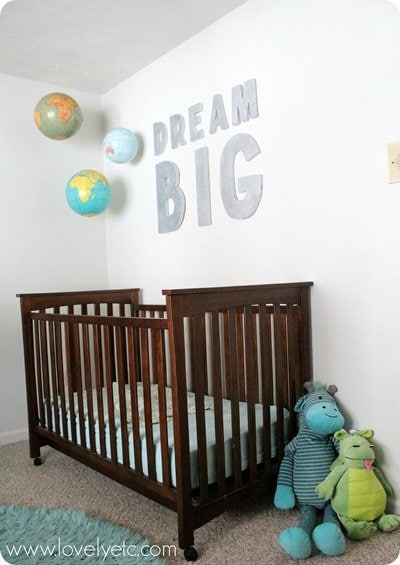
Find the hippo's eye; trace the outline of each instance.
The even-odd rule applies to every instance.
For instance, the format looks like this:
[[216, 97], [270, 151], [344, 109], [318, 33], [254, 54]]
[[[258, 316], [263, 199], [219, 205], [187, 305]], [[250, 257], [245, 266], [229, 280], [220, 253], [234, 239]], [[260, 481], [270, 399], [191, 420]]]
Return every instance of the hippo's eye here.
[[326, 406], [322, 406], [323, 409], [326, 409]]
[[353, 445], [353, 447], [357, 447], [357, 448], [361, 446], [359, 445]]
[[321, 400], [322, 400], [322, 396], [318, 396], [318, 399]]

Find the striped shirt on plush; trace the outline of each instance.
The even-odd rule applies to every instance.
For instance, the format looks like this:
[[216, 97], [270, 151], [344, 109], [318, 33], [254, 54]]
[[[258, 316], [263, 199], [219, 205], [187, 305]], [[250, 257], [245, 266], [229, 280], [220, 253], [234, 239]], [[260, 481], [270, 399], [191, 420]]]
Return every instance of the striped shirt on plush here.
[[333, 431], [339, 430], [345, 421], [339, 411], [333, 395], [337, 389], [333, 384], [326, 390], [319, 384], [306, 383], [309, 393], [300, 398], [293, 409], [299, 414], [299, 433], [285, 448], [284, 457], [280, 467], [277, 484], [292, 487], [298, 504], [312, 506], [318, 509], [326, 507], [327, 502], [318, 496], [315, 490], [316, 486], [326, 478], [330, 471], [330, 466], [337, 456], [339, 442], [333, 436]]
[[284, 484], [293, 487], [296, 497], [301, 504], [306, 504], [321, 508], [326, 507], [326, 502], [317, 495], [315, 491], [316, 485], [326, 478], [330, 471], [330, 466], [336, 455], [335, 445], [338, 442], [331, 436], [323, 436], [307, 429], [303, 429], [301, 433], [294, 438], [285, 448], [285, 456], [282, 462], [279, 473], [278, 484]]

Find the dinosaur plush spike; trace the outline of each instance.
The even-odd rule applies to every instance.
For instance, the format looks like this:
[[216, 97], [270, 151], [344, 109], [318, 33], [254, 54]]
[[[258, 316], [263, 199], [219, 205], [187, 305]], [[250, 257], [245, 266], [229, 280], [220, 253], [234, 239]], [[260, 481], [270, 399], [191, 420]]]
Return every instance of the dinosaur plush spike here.
[[329, 385], [327, 389], [329, 393], [333, 396], [338, 390], [339, 389], [335, 386], [337, 385]]
[[380, 470], [373, 466], [375, 455], [369, 440], [373, 435], [373, 430], [354, 431], [348, 435], [344, 430], [336, 432], [334, 437], [340, 441], [339, 458], [333, 463], [331, 473], [316, 487], [316, 491], [324, 500], [331, 500], [331, 504], [347, 532], [349, 538], [359, 540], [365, 539], [378, 529], [385, 531], [392, 531], [400, 525], [400, 516], [392, 514], [387, 516], [384, 512], [386, 507], [387, 495], [392, 495], [393, 491]]
[[[279, 537], [279, 542], [288, 555], [294, 558], [305, 559], [311, 555], [312, 541], [325, 555], [339, 555], [345, 552], [345, 540], [338, 521], [331, 507], [316, 494], [315, 488], [329, 473], [331, 464], [337, 455], [333, 433], [341, 429], [345, 421], [331, 393], [320, 384], [307, 381], [304, 386], [308, 393], [299, 399], [293, 409], [299, 414], [299, 433], [286, 447], [278, 478], [274, 502], [279, 509], [293, 508], [297, 504], [300, 510], [300, 519], [297, 526], [284, 530]], [[317, 526], [317, 513], [320, 509], [324, 511], [323, 523]], [[336, 385], [329, 385], [332, 393], [337, 391]]]

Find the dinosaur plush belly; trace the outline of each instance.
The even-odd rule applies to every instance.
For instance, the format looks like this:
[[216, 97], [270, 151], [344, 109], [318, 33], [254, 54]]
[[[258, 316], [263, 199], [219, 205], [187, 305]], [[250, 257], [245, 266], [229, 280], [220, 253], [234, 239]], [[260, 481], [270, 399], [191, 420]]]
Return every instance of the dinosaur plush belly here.
[[332, 499], [332, 506], [338, 515], [345, 516], [356, 521], [373, 521], [384, 513], [386, 505], [386, 494], [380, 482], [375, 475], [373, 469], [365, 469], [349, 468], [341, 478], [337, 485], [336, 492]]

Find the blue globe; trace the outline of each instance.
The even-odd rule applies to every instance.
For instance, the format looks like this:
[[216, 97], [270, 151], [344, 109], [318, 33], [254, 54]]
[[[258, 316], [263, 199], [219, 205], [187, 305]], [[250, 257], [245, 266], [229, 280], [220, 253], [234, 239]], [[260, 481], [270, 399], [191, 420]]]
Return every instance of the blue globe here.
[[72, 210], [81, 215], [88, 216], [94, 216], [99, 214], [105, 210], [111, 201], [111, 189], [106, 177], [97, 171], [93, 170], [82, 170], [73, 175], [69, 180], [66, 186], [66, 198], [68, 203]]
[[138, 148], [138, 138], [130, 129], [120, 127], [110, 130], [104, 138], [103, 143], [103, 151], [108, 159], [115, 163], [125, 163], [131, 161], [136, 155]]

